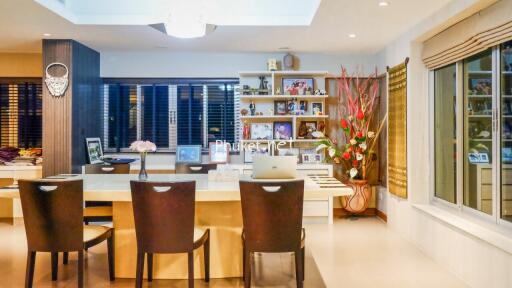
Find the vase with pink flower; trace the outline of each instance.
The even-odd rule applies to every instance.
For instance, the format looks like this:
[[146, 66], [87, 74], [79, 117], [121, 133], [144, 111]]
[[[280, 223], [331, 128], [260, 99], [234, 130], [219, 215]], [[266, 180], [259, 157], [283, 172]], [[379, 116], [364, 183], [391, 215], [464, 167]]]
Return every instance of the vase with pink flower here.
[[146, 157], [148, 152], [155, 152], [157, 148], [155, 144], [149, 141], [145, 141], [139, 140], [138, 141], [134, 141], [130, 146], [131, 150], [139, 153], [141, 159], [139, 175], [138, 177], [140, 181], [145, 181], [149, 178], [148, 177], [146, 169]]
[[[377, 139], [383, 127], [385, 120], [374, 119], [374, 113], [378, 98], [379, 84], [376, 72], [368, 77], [349, 77], [346, 69], [342, 68], [341, 76], [338, 81], [338, 114], [340, 118], [340, 127], [343, 135], [337, 139], [331, 139], [320, 133], [316, 132], [315, 138], [324, 138], [317, 143], [317, 151], [326, 150], [329, 157], [333, 163], [341, 165], [348, 186], [352, 187], [354, 194], [344, 197], [343, 208], [352, 213], [362, 213], [367, 209], [371, 195], [371, 191], [368, 181], [368, 173], [378, 158], [374, 147], [378, 144]], [[376, 131], [372, 131], [371, 127], [378, 127]], [[377, 122], [372, 124], [372, 120]]]

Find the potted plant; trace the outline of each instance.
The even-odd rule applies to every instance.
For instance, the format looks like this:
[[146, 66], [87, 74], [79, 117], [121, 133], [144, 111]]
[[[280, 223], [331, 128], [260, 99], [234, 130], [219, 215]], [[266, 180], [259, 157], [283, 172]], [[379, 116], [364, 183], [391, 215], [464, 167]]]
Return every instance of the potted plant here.
[[374, 119], [374, 110], [377, 103], [379, 84], [377, 77], [377, 72], [366, 78], [348, 77], [346, 69], [342, 67], [342, 72], [338, 82], [338, 113], [343, 136], [338, 139], [331, 139], [325, 136], [320, 132], [316, 132], [315, 138], [325, 138], [317, 143], [317, 151], [327, 150], [328, 157], [333, 163], [341, 165], [346, 178], [346, 184], [352, 187], [354, 193], [350, 196], [345, 196], [343, 208], [352, 213], [362, 213], [367, 209], [371, 195], [371, 189], [368, 183], [368, 173], [377, 159], [374, 147], [377, 143], [377, 139], [384, 124], [384, 119], [379, 123], [377, 132], [371, 130], [371, 124]]

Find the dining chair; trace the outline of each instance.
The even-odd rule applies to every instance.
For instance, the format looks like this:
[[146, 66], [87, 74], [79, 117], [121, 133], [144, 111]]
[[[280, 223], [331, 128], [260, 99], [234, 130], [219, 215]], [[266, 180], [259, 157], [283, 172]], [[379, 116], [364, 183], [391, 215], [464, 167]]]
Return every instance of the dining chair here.
[[[113, 217], [112, 206], [112, 202], [108, 201], [85, 201], [84, 218], [84, 223], [88, 224], [92, 222], [111, 222]], [[101, 164], [85, 164], [85, 174], [130, 174], [130, 164], [113, 164], [109, 165]]]
[[52, 281], [56, 281], [58, 272], [58, 252], [64, 252], [67, 259], [67, 252], [78, 252], [78, 287], [83, 287], [84, 250], [107, 240], [109, 272], [110, 281], [114, 281], [115, 277], [114, 250], [114, 228], [95, 225], [83, 225], [83, 180], [18, 180], [28, 249], [25, 287], [32, 287], [36, 256], [36, 252], [51, 252]]
[[267, 253], [278, 253], [293, 252], [295, 256], [296, 287], [303, 287], [305, 269], [304, 265], [305, 257], [305, 230], [302, 226], [304, 190], [304, 180], [293, 180], [280, 182], [270, 181], [239, 181], [240, 186], [243, 226], [242, 238], [243, 248], [243, 270], [245, 287], [251, 287], [251, 255], [256, 252]]
[[204, 164], [182, 163], [176, 163], [175, 166], [175, 173], [178, 174], [208, 174], [208, 171], [217, 169], [217, 164], [210, 163], [208, 164]]
[[210, 229], [203, 230], [195, 227], [194, 221], [195, 217], [195, 181], [179, 182], [159, 182], [131, 181], [131, 191], [137, 243], [136, 287], [142, 287], [145, 254], [147, 254], [148, 272], [147, 279], [152, 282], [153, 276], [153, 253], [165, 254], [172, 253], [188, 253], [188, 275], [189, 287], [194, 287], [194, 266], [193, 251], [204, 245], [205, 281], [209, 283], [210, 266], [209, 268], [210, 234]]

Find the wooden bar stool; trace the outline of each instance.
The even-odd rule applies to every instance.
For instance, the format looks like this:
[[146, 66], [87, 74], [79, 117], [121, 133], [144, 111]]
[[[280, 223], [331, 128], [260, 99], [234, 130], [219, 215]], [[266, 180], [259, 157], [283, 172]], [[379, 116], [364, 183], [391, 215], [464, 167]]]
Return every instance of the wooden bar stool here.
[[304, 180], [295, 180], [282, 182], [266, 182], [240, 181], [240, 187], [243, 223], [242, 239], [243, 243], [243, 259], [244, 287], [251, 287], [251, 253], [257, 252], [268, 253], [278, 253], [293, 252], [295, 256], [295, 264], [297, 287], [303, 287], [305, 269], [304, 265], [305, 251], [305, 231], [302, 227], [304, 188]]
[[181, 163], [176, 163], [175, 166], [175, 173], [178, 174], [208, 174], [208, 171], [217, 169], [217, 164], [203, 164]]
[[32, 287], [36, 252], [51, 252], [52, 280], [57, 281], [58, 263], [58, 252], [78, 252], [78, 287], [83, 287], [84, 250], [107, 240], [108, 250], [109, 274], [111, 282], [115, 280], [114, 247], [114, 232], [112, 228], [94, 225], [83, 225], [83, 180], [77, 180], [59, 181], [55, 180], [18, 180], [19, 188], [28, 247], [27, 266], [25, 282], [25, 287]]
[[147, 254], [148, 270], [148, 281], [152, 281], [153, 267], [153, 253], [188, 253], [188, 271], [189, 287], [194, 287], [194, 268], [193, 251], [204, 244], [205, 281], [209, 283], [209, 254], [210, 246], [209, 229], [203, 230], [194, 227], [195, 211], [195, 181], [181, 182], [157, 182], [131, 181], [131, 189], [137, 244], [136, 287], [142, 287], [144, 264], [144, 255]]
[[[112, 222], [112, 202], [108, 201], [85, 201], [84, 218], [84, 223], [88, 224], [91, 222]], [[109, 165], [99, 164], [85, 164], [85, 174], [130, 174], [130, 164], [113, 164]]]

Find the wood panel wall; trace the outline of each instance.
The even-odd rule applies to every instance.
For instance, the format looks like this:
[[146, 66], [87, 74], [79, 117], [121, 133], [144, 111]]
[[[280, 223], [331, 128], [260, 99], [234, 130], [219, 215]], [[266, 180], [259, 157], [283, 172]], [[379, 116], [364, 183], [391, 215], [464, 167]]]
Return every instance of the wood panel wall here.
[[[55, 97], [50, 94], [45, 84], [43, 84], [43, 177], [64, 173], [75, 173], [80, 172], [80, 166], [85, 164], [85, 155], [84, 138], [97, 132], [97, 135], [101, 135], [102, 119], [100, 105], [101, 101], [94, 102], [102, 97], [100, 87], [101, 79], [99, 73], [99, 53], [73, 40], [43, 40], [43, 82], [45, 69], [50, 63], [57, 62], [65, 64], [69, 70], [69, 85], [64, 95], [60, 97]], [[64, 69], [55, 66], [50, 72], [56, 76], [64, 74]]]

